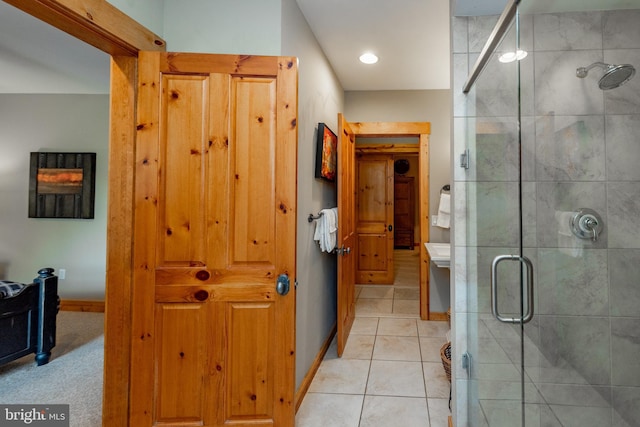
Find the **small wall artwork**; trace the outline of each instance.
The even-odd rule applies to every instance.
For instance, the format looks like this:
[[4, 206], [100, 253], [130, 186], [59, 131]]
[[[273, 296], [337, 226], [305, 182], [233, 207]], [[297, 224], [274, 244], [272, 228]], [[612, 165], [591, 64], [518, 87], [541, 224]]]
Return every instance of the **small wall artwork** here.
[[96, 153], [31, 152], [30, 157], [29, 210], [29, 218], [61, 218], [90, 219], [94, 218]]
[[338, 143], [336, 134], [331, 131], [324, 123], [318, 123], [317, 144], [315, 177], [324, 179], [330, 181], [336, 181], [337, 163], [337, 145]]

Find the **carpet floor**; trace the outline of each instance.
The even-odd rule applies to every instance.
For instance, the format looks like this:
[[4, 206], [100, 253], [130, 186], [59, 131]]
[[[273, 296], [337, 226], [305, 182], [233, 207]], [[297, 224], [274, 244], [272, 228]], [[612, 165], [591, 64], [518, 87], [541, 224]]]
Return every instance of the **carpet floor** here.
[[0, 367], [0, 404], [70, 404], [70, 427], [94, 427], [101, 426], [103, 371], [103, 354], [104, 338], [103, 333], [104, 315], [100, 313], [70, 312], [61, 311], [57, 318], [57, 343], [53, 350], [51, 359], [48, 364], [39, 367], [35, 365], [34, 355], [29, 355]]

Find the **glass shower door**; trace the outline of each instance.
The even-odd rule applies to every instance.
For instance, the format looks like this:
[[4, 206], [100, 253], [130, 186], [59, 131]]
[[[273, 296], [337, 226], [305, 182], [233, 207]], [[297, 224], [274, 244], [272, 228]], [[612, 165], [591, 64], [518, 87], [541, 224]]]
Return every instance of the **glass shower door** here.
[[[455, 309], [453, 354], [460, 368], [455, 369], [454, 406], [457, 427], [640, 427], [640, 227], [637, 219], [640, 215], [640, 73], [619, 87], [600, 84], [610, 68], [591, 67], [585, 77], [579, 70], [597, 63], [619, 65], [621, 69], [640, 68], [640, 1], [634, 1], [610, 10], [577, 10], [581, 2], [569, 4], [573, 9], [550, 8], [551, 2], [514, 1], [504, 32], [494, 30], [497, 17], [475, 17], [458, 20], [463, 38], [454, 38], [454, 65], [461, 75], [474, 76], [476, 59], [486, 62], [465, 95], [454, 95], [454, 152], [466, 154], [455, 174], [454, 285]], [[500, 62], [502, 53], [528, 51], [513, 62]], [[499, 33], [495, 45], [484, 42]]]
[[[532, 123], [521, 118], [530, 107], [522, 102], [521, 76], [530, 74], [522, 60], [519, 17], [515, 14], [505, 25], [509, 29], [490, 55], [482, 73], [467, 96], [466, 127], [470, 163], [464, 174], [466, 217], [466, 265], [469, 282], [467, 304], [467, 347], [470, 363], [467, 371], [469, 407], [468, 420], [470, 426], [512, 427], [533, 425], [530, 394], [535, 396], [525, 372], [525, 325], [534, 319], [535, 302], [533, 297], [535, 252], [531, 250], [535, 239], [535, 228], [530, 226], [532, 191], [530, 158], [525, 133]], [[487, 26], [491, 18], [480, 18], [471, 23], [479, 29]]]

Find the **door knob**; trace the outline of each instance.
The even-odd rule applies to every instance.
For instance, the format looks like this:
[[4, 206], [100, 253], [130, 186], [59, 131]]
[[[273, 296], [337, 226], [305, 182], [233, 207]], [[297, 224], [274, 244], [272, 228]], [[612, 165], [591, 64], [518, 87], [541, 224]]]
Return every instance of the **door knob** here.
[[388, 230], [390, 233], [393, 229], [393, 227], [390, 223], [388, 226]]
[[286, 274], [281, 274], [280, 276], [279, 274], [277, 281], [276, 290], [279, 295], [287, 295], [290, 289], [290, 280], [288, 275]]
[[335, 249], [335, 252], [339, 255], [343, 255], [343, 256], [350, 253], [351, 252], [351, 248], [350, 247], [346, 247], [346, 249], [344, 245], [342, 247], [338, 248]]

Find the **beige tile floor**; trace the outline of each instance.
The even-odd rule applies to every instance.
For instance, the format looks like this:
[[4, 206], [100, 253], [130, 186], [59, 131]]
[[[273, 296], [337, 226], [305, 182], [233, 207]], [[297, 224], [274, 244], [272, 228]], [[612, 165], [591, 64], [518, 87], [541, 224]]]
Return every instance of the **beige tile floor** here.
[[343, 355], [338, 359], [335, 338], [324, 358], [296, 415], [296, 427], [446, 427], [448, 418], [449, 386], [440, 358], [440, 347], [446, 342], [447, 322], [421, 321], [418, 314], [418, 281], [415, 272], [419, 267], [415, 251], [396, 251], [396, 277], [393, 286], [358, 286], [355, 321]]

